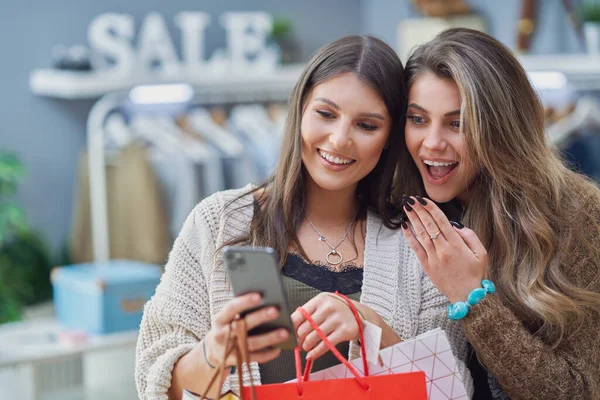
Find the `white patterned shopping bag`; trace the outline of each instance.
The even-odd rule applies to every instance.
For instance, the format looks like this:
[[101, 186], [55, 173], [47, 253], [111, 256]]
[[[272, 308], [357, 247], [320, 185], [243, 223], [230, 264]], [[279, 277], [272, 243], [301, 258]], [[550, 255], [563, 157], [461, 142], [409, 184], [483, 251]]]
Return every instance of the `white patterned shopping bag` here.
[[[405, 372], [424, 371], [426, 378], [428, 395], [430, 400], [467, 400], [468, 396], [464, 384], [461, 380], [456, 361], [444, 331], [438, 328], [411, 339], [404, 341], [380, 351], [380, 355], [384, 365], [374, 364], [369, 365], [370, 375], [374, 376], [388, 374], [396, 374]], [[310, 375], [310, 381], [344, 378], [351, 377], [345, 365], [341, 364], [330, 368], [316, 372]], [[353, 365], [362, 373], [363, 367], [362, 358], [352, 360]]]

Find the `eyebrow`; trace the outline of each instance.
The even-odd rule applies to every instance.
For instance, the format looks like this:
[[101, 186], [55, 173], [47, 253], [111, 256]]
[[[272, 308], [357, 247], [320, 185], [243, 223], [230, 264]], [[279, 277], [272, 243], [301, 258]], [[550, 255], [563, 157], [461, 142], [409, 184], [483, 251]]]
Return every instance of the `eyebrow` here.
[[[423, 112], [428, 113], [429, 113], [427, 110], [420, 106], [414, 103], [412, 103], [408, 105], [408, 108], [415, 108]], [[460, 115], [460, 108], [459, 110], [455, 110], [444, 114], [445, 117], [457, 115]]]
[[[385, 120], [384, 116], [378, 113], [360, 112], [359, 116], [363, 118], [372, 118], [376, 119]], [[313, 100], [316, 101], [320, 101], [329, 105], [335, 109], [339, 111], [340, 107], [334, 102], [326, 98], [320, 97]]]

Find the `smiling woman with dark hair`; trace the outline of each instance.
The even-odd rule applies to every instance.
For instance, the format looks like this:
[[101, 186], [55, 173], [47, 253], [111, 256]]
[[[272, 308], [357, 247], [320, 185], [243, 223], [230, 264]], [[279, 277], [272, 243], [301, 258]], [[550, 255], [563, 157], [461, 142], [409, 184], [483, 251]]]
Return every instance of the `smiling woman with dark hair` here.
[[[233, 299], [229, 290], [220, 251], [226, 245], [272, 246], [278, 255], [285, 289], [292, 310], [300, 305], [308, 312], [333, 344], [346, 354], [357, 355], [357, 348], [346, 343], [358, 338], [358, 326], [349, 306], [327, 293], [337, 291], [351, 298], [366, 320], [381, 327], [383, 332], [381, 346], [385, 347], [440, 326], [445, 330], [458, 358], [466, 357], [467, 345], [458, 323], [444, 319], [447, 302], [422, 272], [416, 257], [398, 229], [397, 210], [390, 201], [398, 158], [409, 157], [403, 138], [406, 97], [403, 66], [393, 49], [380, 40], [367, 36], [348, 36], [323, 47], [311, 59], [291, 95], [283, 147], [274, 176], [263, 185], [218, 193], [202, 201], [188, 218], [170, 256], [164, 276], [155, 295], [145, 308], [137, 350], [136, 379], [140, 398], [147, 399], [179, 398], [183, 388], [202, 393], [224, 349], [230, 322], [241, 312], [260, 303], [260, 297], [255, 293]], [[251, 373], [255, 382], [267, 383], [282, 382], [295, 378], [293, 352], [273, 349], [273, 345], [285, 340], [290, 333], [278, 330], [249, 338], [251, 366], [243, 375], [247, 385]], [[318, 370], [338, 363], [301, 314], [295, 312], [292, 316], [298, 341]], [[268, 307], [245, 316], [248, 329], [275, 318], [279, 311]], [[225, 385], [208, 393], [212, 398], [231, 387], [237, 390], [239, 382], [224, 369]], [[468, 388], [470, 378], [464, 363], [458, 362]], [[225, 361], [226, 366], [237, 365], [233, 354]]]

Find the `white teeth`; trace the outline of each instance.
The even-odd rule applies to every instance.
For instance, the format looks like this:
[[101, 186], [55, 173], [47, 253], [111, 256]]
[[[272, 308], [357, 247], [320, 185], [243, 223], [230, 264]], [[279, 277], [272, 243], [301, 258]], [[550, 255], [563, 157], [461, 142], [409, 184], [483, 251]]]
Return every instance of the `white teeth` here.
[[440, 162], [427, 160], [423, 160], [423, 161], [426, 165], [439, 167], [442, 166], [451, 166], [459, 163], [455, 162]]
[[338, 157], [333, 156], [326, 152], [322, 150], [319, 150], [319, 154], [324, 158], [330, 162], [332, 163], [345, 165], [343, 164], [348, 164], [354, 161], [355, 160], [347, 159], [341, 159]]

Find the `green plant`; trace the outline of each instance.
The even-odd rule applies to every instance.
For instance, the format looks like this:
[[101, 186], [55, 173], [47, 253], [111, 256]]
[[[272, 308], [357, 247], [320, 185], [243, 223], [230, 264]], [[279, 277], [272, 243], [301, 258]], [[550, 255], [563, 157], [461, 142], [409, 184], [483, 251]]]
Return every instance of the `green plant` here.
[[25, 173], [23, 166], [15, 155], [0, 151], [0, 323], [12, 321], [20, 319], [23, 305], [33, 304], [51, 298], [51, 286], [49, 278], [51, 263], [46, 247], [39, 235], [31, 231], [27, 223], [24, 211], [15, 200], [18, 184]]
[[581, 14], [583, 22], [591, 22], [600, 23], [600, 0], [584, 0], [581, 5]]
[[292, 33], [293, 29], [293, 23], [292, 19], [285, 17], [280, 16], [273, 18], [273, 22], [272, 29], [270, 35], [271, 38], [276, 41], [286, 37]]
[[277, 16], [273, 18], [272, 29], [268, 37], [269, 42], [278, 46], [281, 51], [281, 57], [280, 62], [283, 64], [287, 64], [299, 61], [299, 46], [293, 34], [294, 26], [293, 20], [290, 18], [282, 16]]

